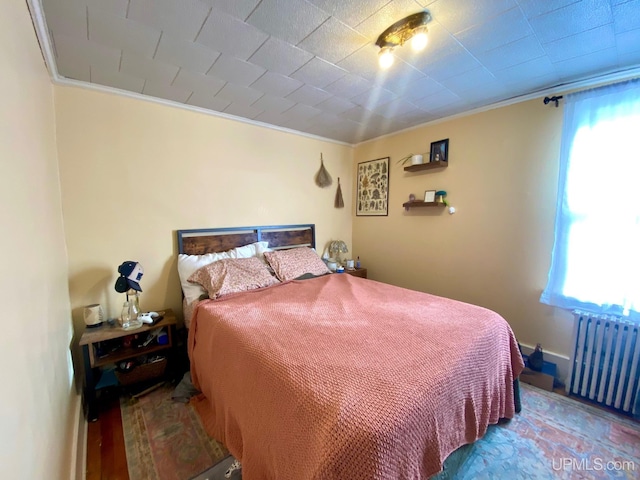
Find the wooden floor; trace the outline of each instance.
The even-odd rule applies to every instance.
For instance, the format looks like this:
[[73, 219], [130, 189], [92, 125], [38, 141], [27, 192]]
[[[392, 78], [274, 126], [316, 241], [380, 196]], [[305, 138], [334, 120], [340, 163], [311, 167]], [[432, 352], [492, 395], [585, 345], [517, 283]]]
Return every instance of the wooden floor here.
[[[120, 406], [120, 394], [143, 394], [150, 387], [157, 384], [157, 380], [150, 380], [122, 390], [118, 388], [106, 388], [100, 390], [100, 398], [98, 402], [99, 413], [98, 421], [88, 423], [87, 444], [86, 480], [130, 480], [128, 472]], [[179, 383], [185, 372], [189, 371], [189, 364], [186, 346], [187, 345], [186, 330], [180, 329], [175, 332], [175, 346], [170, 355], [165, 380], [175, 385]]]
[[103, 399], [100, 403], [100, 409], [98, 421], [88, 423], [87, 446], [87, 465], [86, 480], [129, 480], [119, 400], [118, 395], [114, 394]]

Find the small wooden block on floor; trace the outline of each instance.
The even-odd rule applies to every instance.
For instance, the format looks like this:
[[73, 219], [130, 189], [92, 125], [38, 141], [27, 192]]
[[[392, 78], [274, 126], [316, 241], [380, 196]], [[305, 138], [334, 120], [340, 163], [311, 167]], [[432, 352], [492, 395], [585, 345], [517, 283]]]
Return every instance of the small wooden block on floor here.
[[553, 391], [554, 377], [545, 373], [541, 372], [537, 372], [532, 370], [526, 367], [522, 372], [519, 377], [520, 381], [537, 387], [549, 391]]

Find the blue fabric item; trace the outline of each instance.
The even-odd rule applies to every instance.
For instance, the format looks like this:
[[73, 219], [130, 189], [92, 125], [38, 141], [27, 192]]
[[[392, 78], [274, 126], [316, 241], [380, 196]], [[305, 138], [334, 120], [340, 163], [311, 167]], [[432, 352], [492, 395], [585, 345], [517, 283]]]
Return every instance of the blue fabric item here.
[[580, 309], [597, 313], [628, 317], [640, 322], [640, 206], [640, 149], [637, 144], [640, 131], [640, 79], [628, 81], [571, 94], [566, 96], [561, 144], [554, 245], [547, 285], [540, 298], [540, 302], [567, 309]]

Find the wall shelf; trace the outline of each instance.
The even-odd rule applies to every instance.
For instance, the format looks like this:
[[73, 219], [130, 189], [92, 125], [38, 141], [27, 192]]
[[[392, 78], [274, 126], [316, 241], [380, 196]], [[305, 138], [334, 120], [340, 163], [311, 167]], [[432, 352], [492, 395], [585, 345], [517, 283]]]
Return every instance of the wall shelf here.
[[414, 201], [404, 202], [403, 206], [407, 212], [410, 208], [421, 207], [443, 207], [446, 205], [442, 202], [427, 202], [415, 200]]
[[416, 172], [420, 171], [433, 169], [438, 168], [444, 168], [448, 166], [448, 161], [433, 161], [425, 163], [422, 164], [412, 165], [404, 167], [404, 170], [410, 172]]

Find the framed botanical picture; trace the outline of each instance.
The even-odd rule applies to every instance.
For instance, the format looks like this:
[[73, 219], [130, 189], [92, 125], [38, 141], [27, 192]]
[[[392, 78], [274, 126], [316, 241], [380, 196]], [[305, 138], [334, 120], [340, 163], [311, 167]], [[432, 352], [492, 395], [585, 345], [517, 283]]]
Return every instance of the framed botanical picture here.
[[430, 154], [430, 162], [441, 161], [448, 162], [449, 139], [445, 139], [431, 143]]
[[358, 163], [357, 174], [357, 183], [356, 216], [384, 216], [388, 215], [389, 183], [389, 157]]

